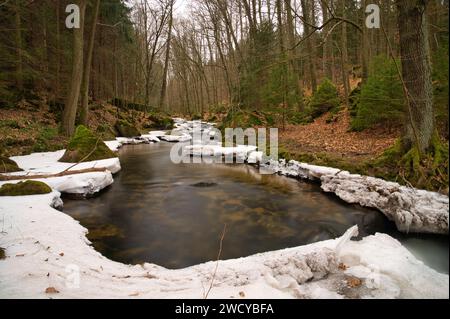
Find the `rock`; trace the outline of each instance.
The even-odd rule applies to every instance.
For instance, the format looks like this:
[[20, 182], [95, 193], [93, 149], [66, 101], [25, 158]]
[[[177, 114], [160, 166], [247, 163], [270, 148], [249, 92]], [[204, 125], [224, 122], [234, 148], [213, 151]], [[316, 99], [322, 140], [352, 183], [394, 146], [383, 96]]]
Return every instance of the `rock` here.
[[0, 156], [0, 173], [4, 173], [13, 172], [22, 171], [22, 169], [18, 167], [17, 163], [14, 161], [6, 157], [2, 156]]
[[26, 180], [28, 181], [24, 181], [14, 184], [10, 183], [4, 184], [0, 187], [0, 196], [16, 196], [29, 195], [44, 194], [51, 193], [52, 189], [46, 184], [42, 182], [38, 181]]
[[118, 120], [114, 126], [118, 133], [118, 137], [136, 137], [141, 135], [138, 129], [126, 120]]
[[174, 126], [174, 121], [171, 117], [160, 114], [158, 114], [154, 113], [149, 116], [150, 121], [151, 122], [146, 125], [145, 124], [145, 128], [152, 129], [171, 130]]
[[64, 154], [59, 160], [59, 162], [67, 162], [76, 163], [81, 161], [84, 162], [99, 160], [117, 157], [117, 155], [112, 151], [108, 147], [101, 139], [84, 126], [78, 126], [74, 135], [70, 141]]
[[3, 259], [7, 258], [6, 257], [5, 253], [5, 249], [0, 247], [0, 260]]
[[189, 186], [196, 187], [210, 187], [218, 185], [216, 184], [218, 183], [208, 182], [201, 182], [194, 184], [193, 184]]

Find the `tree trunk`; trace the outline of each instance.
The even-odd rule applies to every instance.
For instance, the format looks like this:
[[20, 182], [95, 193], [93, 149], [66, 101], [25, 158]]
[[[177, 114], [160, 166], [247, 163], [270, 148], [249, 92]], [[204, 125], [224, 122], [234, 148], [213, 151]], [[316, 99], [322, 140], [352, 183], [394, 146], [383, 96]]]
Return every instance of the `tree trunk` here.
[[362, 82], [365, 83], [368, 78], [369, 50], [369, 40], [368, 36], [369, 30], [364, 26], [365, 22], [365, 9], [367, 5], [367, 0], [363, 0], [362, 3], [363, 6], [362, 9], [363, 24], [362, 29], [362, 46], [361, 53], [362, 75]]
[[433, 99], [433, 92], [431, 74], [431, 68], [428, 35], [428, 31], [426, 23], [426, 8], [428, 1], [410, 0], [396, 0], [398, 11], [398, 23], [400, 38], [400, 45], [402, 65], [402, 74], [405, 85], [408, 103], [408, 116], [403, 143], [405, 149], [409, 149], [415, 145], [422, 154], [429, 148], [434, 130]]
[[55, 101], [58, 101], [59, 97], [60, 89], [60, 83], [61, 57], [60, 59], [61, 53], [61, 47], [60, 49], [61, 43], [60, 21], [60, 9], [59, 0], [56, 0], [56, 62], [55, 93]]
[[292, 13], [291, 0], [284, 0], [285, 4], [286, 16], [286, 27], [288, 44], [289, 50], [287, 51], [289, 64], [289, 73], [293, 75], [293, 80], [296, 84], [296, 94], [299, 98], [298, 99], [298, 108], [300, 112], [304, 110], [303, 99], [303, 92], [301, 84], [299, 77], [299, 70], [297, 60], [296, 62], [297, 47], [295, 47], [295, 28], [293, 22], [293, 17]]
[[[342, 76], [344, 91], [344, 101], [345, 105], [348, 105], [348, 99], [350, 91], [350, 86], [348, 72], [348, 62], [347, 29], [347, 23], [342, 23], [341, 34], [341, 66]], [[344, 19], [346, 18], [346, 0], [341, 0], [341, 12]]]
[[78, 101], [80, 93], [83, 69], [83, 41], [84, 19], [86, 4], [86, 0], [78, 0], [77, 3], [80, 9], [80, 28], [76, 29], [73, 29], [73, 50], [72, 73], [70, 87], [66, 100], [63, 114], [61, 127], [62, 133], [68, 136], [72, 135], [74, 131]]
[[174, 1], [171, 1], [169, 16], [168, 27], [168, 36], [166, 46], [165, 58], [163, 74], [162, 80], [162, 84], [159, 101], [158, 105], [161, 110], [163, 106], [166, 94], [167, 83], [168, 65], [169, 67], [170, 50], [172, 33], [173, 17], [173, 5]]
[[22, 51], [22, 47], [21, 18], [21, 14], [20, 1], [16, 0], [15, 7], [15, 26], [16, 30], [15, 34], [16, 40], [16, 83], [18, 90], [23, 91], [23, 70]]
[[[314, 51], [312, 37], [306, 40], [308, 63], [311, 82], [311, 89], [314, 93], [317, 87], [317, 77], [314, 59], [313, 52]], [[310, 16], [310, 9], [307, 3], [307, 0], [301, 0], [301, 3], [303, 19], [307, 22], [304, 25], [304, 36], [308, 36], [311, 32], [311, 28], [309, 24], [311, 23]]]
[[80, 121], [82, 125], [87, 125], [88, 117], [89, 90], [90, 76], [95, 36], [96, 28], [98, 17], [99, 9], [101, 0], [96, 0], [94, 10], [91, 30], [89, 38], [88, 50], [85, 63], [84, 64], [84, 69], [82, 82], [81, 93], [81, 104]]
[[[332, 54], [331, 49], [332, 51], [332, 39], [328, 39], [324, 42], [323, 47], [323, 64], [324, 72], [325, 76], [331, 80], [334, 78], [333, 73]], [[328, 12], [326, 0], [321, 0], [321, 5], [323, 21], [327, 21], [329, 17], [329, 12]], [[327, 35], [330, 29], [327, 25], [323, 29], [323, 34]]]

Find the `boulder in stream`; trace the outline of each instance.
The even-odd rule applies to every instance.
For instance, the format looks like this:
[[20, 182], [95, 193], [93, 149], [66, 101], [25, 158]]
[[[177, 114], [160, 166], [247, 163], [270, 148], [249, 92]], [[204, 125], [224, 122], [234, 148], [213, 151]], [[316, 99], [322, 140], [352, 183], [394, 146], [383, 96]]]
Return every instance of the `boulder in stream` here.
[[72, 162], [70, 163], [85, 162], [99, 160], [117, 157], [117, 155], [97, 136], [87, 128], [81, 124], [77, 128], [75, 133], [69, 142], [69, 143], [63, 156], [58, 160], [61, 162]]

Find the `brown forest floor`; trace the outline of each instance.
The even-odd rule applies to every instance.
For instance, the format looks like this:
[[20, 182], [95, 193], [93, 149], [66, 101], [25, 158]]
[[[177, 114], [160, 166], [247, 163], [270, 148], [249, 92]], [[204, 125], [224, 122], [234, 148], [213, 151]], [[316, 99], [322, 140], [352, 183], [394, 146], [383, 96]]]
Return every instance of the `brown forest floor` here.
[[280, 145], [291, 153], [296, 154], [302, 153], [311, 154], [321, 153], [335, 159], [340, 159], [348, 161], [364, 161], [374, 159], [394, 144], [400, 133], [399, 128], [381, 126], [360, 132], [354, 132], [350, 131], [350, 116], [347, 110], [343, 110], [339, 114], [335, 122], [326, 123], [330, 115], [326, 114], [316, 119], [313, 123], [305, 125], [288, 125], [284, 131], [280, 131]]

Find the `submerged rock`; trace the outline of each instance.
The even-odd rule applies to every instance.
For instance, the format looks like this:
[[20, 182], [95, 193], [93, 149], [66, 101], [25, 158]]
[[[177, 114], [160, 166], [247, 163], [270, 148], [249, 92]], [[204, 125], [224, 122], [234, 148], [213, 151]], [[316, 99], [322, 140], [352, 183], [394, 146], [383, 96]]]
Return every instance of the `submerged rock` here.
[[125, 120], [118, 120], [115, 125], [115, 130], [116, 128], [118, 135], [116, 136], [121, 137], [134, 137], [141, 136], [141, 134], [138, 129], [129, 122]]
[[64, 154], [59, 160], [59, 162], [67, 162], [76, 163], [81, 161], [84, 162], [99, 160], [117, 157], [117, 155], [98, 137], [87, 128], [81, 124], [77, 128], [75, 133], [70, 141]]
[[209, 182], [198, 182], [200, 183], [196, 183], [189, 186], [196, 187], [210, 187], [219, 185], [217, 183]]
[[4, 173], [13, 172], [22, 171], [22, 169], [18, 167], [17, 163], [14, 161], [6, 157], [2, 156], [0, 156], [0, 173]]
[[52, 189], [46, 184], [42, 182], [38, 181], [26, 180], [28, 181], [24, 181], [14, 184], [10, 183], [4, 184], [0, 187], [0, 196], [16, 196], [29, 195], [44, 194], [51, 193]]

